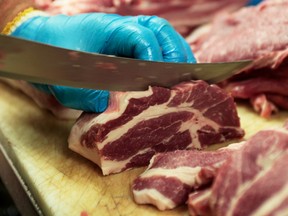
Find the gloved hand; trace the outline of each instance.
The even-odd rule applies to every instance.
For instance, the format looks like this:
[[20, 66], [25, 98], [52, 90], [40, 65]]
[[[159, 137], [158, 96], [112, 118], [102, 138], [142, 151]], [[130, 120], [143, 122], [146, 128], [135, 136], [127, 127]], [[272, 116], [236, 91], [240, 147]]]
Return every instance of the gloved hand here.
[[[172, 27], [166, 20], [155, 16], [123, 16], [111, 14], [94, 13], [71, 16], [62, 15], [52, 16], [39, 16], [31, 18], [20, 25], [12, 34], [14, 36], [32, 40], [65, 48], [112, 55], [135, 58], [146, 60], [173, 62], [186, 62], [191, 63], [196, 62], [189, 46], [185, 41]], [[71, 108], [95, 112], [101, 112], [105, 110], [107, 106], [109, 97], [109, 92], [105, 91], [99, 91], [58, 86], [49, 86], [36, 84], [36, 86], [41, 89], [53, 94], [63, 105]]]

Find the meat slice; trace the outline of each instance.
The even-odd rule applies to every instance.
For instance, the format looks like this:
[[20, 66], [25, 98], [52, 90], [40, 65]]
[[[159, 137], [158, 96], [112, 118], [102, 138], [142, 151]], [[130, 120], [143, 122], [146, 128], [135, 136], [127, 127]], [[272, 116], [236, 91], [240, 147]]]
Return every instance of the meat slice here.
[[[263, 1], [259, 6], [244, 8], [234, 13], [217, 17], [211, 24], [197, 30], [187, 39], [191, 45], [198, 62], [223, 62], [250, 59], [254, 60], [253, 64], [240, 73], [221, 86], [231, 93], [233, 97], [249, 99], [258, 112], [264, 117], [269, 117], [273, 112], [277, 112], [278, 108], [282, 108], [287, 109], [287, 94], [286, 88], [288, 81], [287, 65], [288, 47], [288, 18], [286, 9], [288, 5], [288, 0], [271, 0], [267, 1]], [[267, 100], [263, 100], [262, 104], [253, 98], [258, 98], [264, 94]], [[267, 95], [273, 93], [273, 98]], [[278, 17], [273, 19], [270, 17]], [[272, 32], [276, 33], [271, 35]]]
[[288, 150], [288, 134], [287, 130], [282, 129], [264, 130], [258, 133], [245, 143], [242, 149], [228, 158], [221, 168], [220, 168], [212, 188], [212, 194], [210, 198], [210, 206], [215, 215], [219, 215], [223, 216], [228, 215], [252, 215], [286, 215], [288, 211], [288, 174], [287, 170]]
[[209, 188], [191, 193], [187, 202], [190, 215], [206, 216], [247, 215], [263, 216], [264, 215], [287, 215], [288, 211], [288, 174], [286, 165], [288, 158], [288, 139], [287, 122], [283, 128], [272, 129], [260, 131], [243, 144], [239, 150], [229, 156], [217, 171], [213, 184]]
[[[192, 47], [196, 57], [199, 62], [222, 62], [239, 60], [252, 59], [259, 60], [265, 58], [272, 60], [267, 62], [268, 65], [272, 67], [280, 64], [287, 55], [287, 48], [288, 40], [286, 36], [288, 33], [287, 24], [286, 8], [288, 4], [287, 0], [272, 0], [268, 1], [265, 1], [255, 7], [249, 7], [243, 8], [234, 13], [220, 16], [214, 19], [210, 26], [200, 33], [195, 32], [196, 36], [191, 38], [189, 41]], [[271, 36], [271, 31], [278, 33], [276, 35]], [[264, 61], [257, 62], [266, 66]], [[277, 19], [269, 19], [272, 17], [277, 17]]]
[[152, 204], [156, 206], [161, 210], [173, 208], [177, 205], [182, 204], [187, 200], [188, 207], [190, 215], [206, 216], [251, 215], [259, 216], [268, 215], [287, 215], [288, 211], [288, 174], [286, 165], [288, 158], [288, 140], [287, 121], [283, 128], [279, 128], [263, 130], [257, 133], [247, 141], [230, 145], [215, 151], [206, 151], [186, 150], [164, 153], [158, 153], [152, 159], [148, 169], [135, 180], [132, 187], [134, 196], [136, 202], [142, 204]]
[[0, 81], [4, 82], [8, 84], [14, 88], [19, 90], [26, 94], [29, 97], [41, 108], [50, 111], [55, 116], [60, 119], [67, 120], [72, 120], [77, 119], [80, 115], [82, 111], [67, 108], [62, 105], [56, 100], [54, 96], [41, 91], [36, 89], [30, 84], [25, 81], [23, 81], [8, 79], [1, 78]]
[[269, 117], [273, 113], [278, 112], [279, 108], [288, 109], [288, 96], [287, 92], [288, 84], [288, 79], [285, 77], [277, 75], [279, 74], [274, 74], [274, 76], [267, 76], [263, 75], [262, 77], [251, 77], [245, 80], [239, 81], [233, 81], [225, 85], [225, 89], [231, 93], [235, 98], [248, 99], [250, 100], [253, 106], [255, 111], [259, 112], [262, 117]]
[[240, 127], [240, 123], [235, 104], [232, 97], [228, 95], [221, 89], [215, 85], [209, 85], [203, 81], [192, 81], [179, 84], [170, 89], [159, 87], [150, 87], [147, 91], [137, 92], [112, 92], [108, 109], [99, 115], [91, 113], [84, 113], [78, 120], [72, 129], [69, 138], [69, 148], [99, 165], [104, 175], [120, 172], [134, 167], [138, 167], [148, 165], [149, 161], [154, 154], [158, 152], [165, 152], [189, 148], [196, 149], [201, 149], [213, 144], [218, 143], [237, 138], [243, 137], [244, 133]]
[[211, 184], [216, 174], [217, 170], [225, 161], [230, 154], [241, 148], [242, 143], [236, 144], [214, 151], [181, 150], [167, 153], [158, 153], [152, 158], [148, 169], [135, 180], [132, 187], [135, 201], [139, 204], [154, 204], [158, 209], [163, 210], [175, 208], [177, 206], [185, 203], [190, 192], [201, 187]]
[[221, 13], [235, 10], [245, 5], [249, 0], [223, 0], [219, 1], [211, 0], [141, 0], [107, 0], [103, 1], [95, 0], [58, 0], [54, 1], [50, 0], [35, 0], [36, 4], [41, 8], [52, 14], [59, 14], [59, 13], [71, 15], [75, 14], [91, 12], [97, 12], [114, 13], [124, 15], [156, 15], [164, 18], [170, 21], [173, 26], [180, 32], [183, 34], [189, 33], [191, 29], [198, 25], [206, 22], [210, 20], [215, 16]]

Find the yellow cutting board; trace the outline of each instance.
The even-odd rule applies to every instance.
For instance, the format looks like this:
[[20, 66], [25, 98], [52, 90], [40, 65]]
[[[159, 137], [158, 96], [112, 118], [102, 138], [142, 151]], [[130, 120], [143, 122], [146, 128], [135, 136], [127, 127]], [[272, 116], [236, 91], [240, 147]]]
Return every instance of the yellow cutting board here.
[[[20, 92], [0, 83], [0, 128], [3, 134], [0, 140], [8, 153], [19, 173], [30, 190], [34, 198], [45, 215], [58, 215], [62, 216], [85, 215], [114, 216], [123, 215], [132, 216], [153, 215], [157, 216], [161, 215], [165, 216], [174, 215], [189, 215], [185, 206], [169, 211], [160, 212], [152, 206], [146, 205], [138, 205], [134, 203], [130, 188], [133, 179], [142, 172], [146, 168], [140, 168], [125, 172], [104, 177], [96, 165], [68, 149], [67, 138], [73, 122], [71, 121], [62, 121], [57, 119], [47, 112], [38, 108], [30, 99]], [[282, 112], [274, 116], [269, 120], [261, 118], [250, 109], [249, 106], [242, 105], [238, 105], [238, 109], [241, 120], [242, 126], [246, 131], [246, 139], [257, 131], [265, 128], [282, 126], [285, 120], [288, 116], [288, 112]]]

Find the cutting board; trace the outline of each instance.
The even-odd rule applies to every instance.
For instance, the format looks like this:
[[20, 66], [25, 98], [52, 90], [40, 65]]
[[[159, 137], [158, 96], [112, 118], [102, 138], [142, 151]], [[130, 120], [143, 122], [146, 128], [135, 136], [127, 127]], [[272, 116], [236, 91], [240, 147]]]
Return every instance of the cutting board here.
[[[19, 173], [28, 187], [44, 215], [55, 215], [68, 216], [79, 215], [84, 216], [91, 215], [108, 216], [128, 215], [126, 216], [143, 215], [156, 216], [189, 215], [185, 206], [169, 211], [159, 212], [155, 207], [147, 205], [138, 205], [134, 203], [130, 188], [132, 181], [146, 168], [140, 168], [108, 176], [103, 177], [100, 170], [96, 165], [68, 149], [67, 140], [68, 135], [74, 121], [64, 121], [57, 119], [49, 113], [37, 107], [32, 100], [20, 92], [4, 84], [0, 83], [0, 127], [2, 135], [0, 140]], [[249, 108], [248, 104], [238, 104], [238, 111], [241, 119], [241, 123], [246, 132], [245, 138], [249, 137], [259, 130], [266, 128], [282, 126], [286, 118], [288, 118], [288, 112], [281, 112], [269, 119], [262, 119]], [[214, 148], [220, 147], [217, 144]]]

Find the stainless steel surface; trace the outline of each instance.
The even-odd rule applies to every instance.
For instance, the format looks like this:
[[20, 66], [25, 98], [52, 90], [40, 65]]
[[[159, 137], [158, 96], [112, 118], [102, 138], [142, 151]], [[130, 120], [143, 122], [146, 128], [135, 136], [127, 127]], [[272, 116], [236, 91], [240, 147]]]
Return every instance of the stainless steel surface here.
[[216, 83], [226, 79], [250, 64], [251, 61], [209, 64], [192, 64], [174, 63], [152, 62], [118, 57], [73, 51], [33, 42], [2, 35], [0, 35], [0, 75], [9, 78], [26, 80], [31, 82], [52, 84], [97, 89], [103, 89], [115, 91], [122, 91], [145, 90], [150, 85], [170, 87], [180, 82], [195, 79], [200, 79], [212, 83]]

